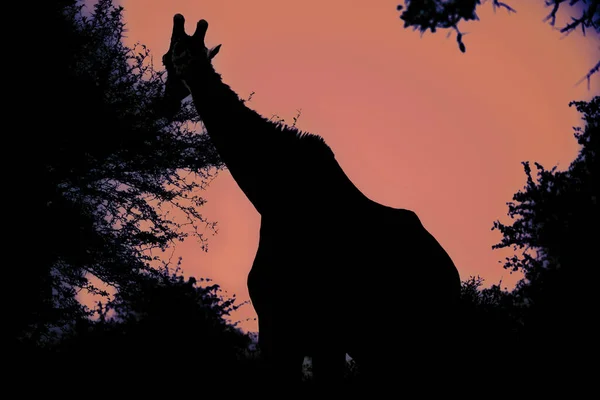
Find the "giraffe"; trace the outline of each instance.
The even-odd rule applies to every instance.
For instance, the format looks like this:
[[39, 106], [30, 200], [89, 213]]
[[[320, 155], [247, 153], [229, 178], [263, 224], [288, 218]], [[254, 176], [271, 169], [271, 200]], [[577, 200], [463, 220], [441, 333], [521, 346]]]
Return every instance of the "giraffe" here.
[[184, 16], [175, 14], [169, 51], [162, 57], [167, 73], [164, 101], [166, 115], [177, 113], [183, 99], [191, 94], [193, 102], [211, 140], [234, 180], [260, 215], [259, 244], [247, 281], [251, 301], [258, 318], [259, 346], [265, 367], [264, 382], [293, 387], [299, 383], [304, 356], [312, 357], [314, 382], [325, 387], [341, 387], [347, 354], [355, 360], [365, 382], [373, 386], [396, 382], [400, 370], [406, 385], [413, 379], [444, 375], [453, 364], [455, 315], [460, 289], [460, 276], [451, 258], [413, 211], [385, 206], [370, 199], [355, 186], [338, 163], [332, 150], [321, 137], [265, 118], [247, 106], [214, 69], [211, 62], [222, 46], [207, 48], [204, 41], [209, 23], [200, 19], [192, 36], [186, 34]]

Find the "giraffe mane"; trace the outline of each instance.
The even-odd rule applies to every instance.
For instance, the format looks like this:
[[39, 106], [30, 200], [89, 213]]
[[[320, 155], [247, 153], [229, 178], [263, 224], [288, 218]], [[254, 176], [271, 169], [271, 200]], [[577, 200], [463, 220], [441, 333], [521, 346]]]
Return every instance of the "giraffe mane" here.
[[211, 64], [212, 73], [214, 73], [219, 81], [230, 91], [234, 100], [244, 105], [245, 112], [253, 114], [271, 127], [266, 130], [267, 140], [277, 142], [296, 149], [297, 150], [307, 151], [322, 156], [335, 158], [334, 153], [322, 136], [312, 133], [300, 130], [294, 126], [291, 126], [282, 121], [273, 121], [261, 115], [256, 111], [246, 105], [246, 100], [241, 99], [239, 95], [232, 90], [231, 87], [222, 81], [222, 76], [213, 69]]
[[295, 127], [287, 125], [282, 122], [276, 122], [270, 121], [275, 125], [276, 129], [277, 135], [281, 135], [280, 138], [288, 141], [288, 144], [292, 145], [296, 144], [303, 145], [304, 149], [314, 151], [329, 153], [333, 154], [331, 149], [322, 136], [312, 133], [300, 130]]

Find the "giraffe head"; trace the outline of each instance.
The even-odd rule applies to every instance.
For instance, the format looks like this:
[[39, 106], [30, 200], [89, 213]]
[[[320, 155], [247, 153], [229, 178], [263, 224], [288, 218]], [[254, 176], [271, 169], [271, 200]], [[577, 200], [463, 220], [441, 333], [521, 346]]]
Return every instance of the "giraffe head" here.
[[210, 66], [212, 60], [220, 50], [221, 45], [208, 49], [205, 44], [204, 41], [208, 25], [207, 21], [203, 19], [197, 22], [196, 30], [193, 35], [187, 35], [185, 31], [185, 20], [182, 14], [175, 14], [173, 21], [173, 29], [169, 49], [163, 56], [162, 60], [167, 72], [167, 77], [165, 91], [165, 107], [168, 114], [172, 116], [178, 111], [181, 105], [181, 101], [190, 94], [190, 81], [195, 79], [194, 74], [202, 70], [202, 66]]

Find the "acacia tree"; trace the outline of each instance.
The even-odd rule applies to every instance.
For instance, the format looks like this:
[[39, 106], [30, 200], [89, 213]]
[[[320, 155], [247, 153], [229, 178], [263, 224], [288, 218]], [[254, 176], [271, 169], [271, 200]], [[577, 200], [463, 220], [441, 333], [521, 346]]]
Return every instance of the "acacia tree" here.
[[[116, 293], [115, 299], [102, 307], [97, 320], [79, 318], [72, 328], [62, 335], [60, 340], [45, 352], [45, 359], [62, 367], [57, 370], [49, 369], [42, 363], [27, 366], [27, 376], [36, 375], [53, 383], [74, 389], [80, 385], [87, 388], [89, 384], [89, 377], [108, 375], [115, 377], [128, 377], [120, 382], [119, 391], [132, 389], [138, 394], [155, 394], [157, 380], [161, 380], [172, 396], [177, 390], [179, 397], [187, 397], [217, 387], [219, 392], [231, 392], [231, 387], [225, 386], [235, 380], [239, 384], [249, 383], [254, 376], [256, 367], [248, 357], [249, 336], [242, 333], [227, 317], [240, 306], [235, 304], [235, 297], [226, 298], [218, 285], [204, 279], [184, 278], [178, 268], [162, 268], [138, 276], [135, 285]], [[176, 382], [163, 376], [177, 376]]]
[[461, 360], [462, 372], [471, 377], [474, 383], [487, 389], [496, 382], [498, 375], [506, 375], [505, 389], [514, 384], [514, 390], [523, 391], [524, 380], [538, 395], [549, 389], [554, 390], [564, 384], [571, 390], [583, 387], [580, 383], [593, 382], [585, 359], [595, 345], [599, 331], [596, 323], [597, 306], [595, 272], [595, 252], [598, 240], [597, 228], [598, 214], [598, 139], [600, 124], [600, 96], [595, 96], [590, 102], [578, 101], [569, 103], [583, 115], [584, 127], [575, 127], [575, 137], [581, 147], [578, 155], [566, 170], [560, 171], [555, 167], [549, 170], [534, 162], [535, 174], [529, 162], [523, 162], [526, 179], [525, 187], [514, 195], [512, 202], [507, 203], [510, 223], [495, 221], [492, 229], [500, 231], [503, 237], [493, 248], [512, 248], [515, 254], [505, 259], [504, 268], [523, 273], [523, 277], [512, 291], [502, 290], [499, 284], [483, 289], [483, 279], [473, 276], [462, 282], [461, 299], [462, 304], [460, 346], [466, 350]]
[[[439, 29], [453, 29], [456, 33], [456, 39], [461, 52], [466, 52], [466, 46], [463, 40], [463, 33], [459, 28], [459, 23], [463, 21], [478, 20], [477, 10], [486, 0], [405, 0], [403, 5], [398, 5], [396, 10], [401, 11], [400, 17], [404, 22], [404, 28], [410, 27], [423, 33], [429, 30], [434, 33]], [[567, 34], [579, 29], [584, 33], [591, 30], [600, 33], [600, 0], [544, 0], [544, 4], [551, 9], [545, 19], [551, 26], [556, 26], [556, 20], [559, 10], [567, 7], [579, 13], [578, 17], [573, 17], [570, 22], [559, 28], [560, 33]], [[515, 13], [517, 10], [507, 3], [497, 0], [490, 0], [492, 7], [503, 9], [510, 13]], [[600, 69], [600, 59], [583, 78], [589, 80], [592, 75]]]
[[600, 127], [600, 96], [595, 96], [592, 100], [571, 102], [582, 115], [585, 127], [575, 127], [575, 137], [581, 147], [578, 155], [566, 170], [560, 171], [555, 167], [549, 170], [538, 163], [534, 164], [537, 171], [535, 179], [530, 162], [522, 162], [527, 179], [525, 187], [514, 195], [513, 201], [508, 203], [508, 215], [512, 221], [511, 225], [496, 221], [493, 227], [502, 233], [503, 238], [494, 248], [513, 248], [515, 255], [506, 259], [504, 268], [524, 273], [524, 277], [517, 285], [513, 293], [515, 304], [520, 309], [523, 326], [522, 337], [528, 348], [529, 361], [536, 364], [539, 369], [567, 372], [581, 371], [577, 367], [581, 365], [580, 360], [592, 347], [597, 339], [597, 292], [595, 280], [590, 278], [596, 270], [596, 252], [598, 240], [597, 225], [599, 220], [598, 205], [598, 156]]
[[[89, 16], [82, 12], [84, 5], [80, 0], [61, 0], [41, 4], [31, 24], [41, 38], [35, 54], [48, 62], [42, 79], [34, 79], [35, 111], [25, 134], [16, 137], [15, 149], [28, 149], [27, 168], [21, 181], [23, 205], [21, 225], [24, 231], [34, 226], [35, 249], [20, 260], [16, 281], [18, 282], [14, 322], [10, 324], [18, 343], [39, 345], [50, 341], [57, 329], [95, 312], [82, 306], [77, 299], [78, 292], [86, 291], [102, 296], [109, 295], [89, 278], [94, 277], [116, 290], [134, 288], [142, 275], [148, 274], [163, 250], [192, 234], [205, 246], [202, 229], [213, 226], [197, 211], [204, 201], [199, 191], [222, 165], [207, 136], [197, 127], [198, 119], [192, 106], [187, 105], [172, 119], [164, 119], [160, 101], [164, 89], [163, 72], [155, 69], [149, 50], [142, 45], [127, 47], [123, 43], [125, 28], [122, 18], [122, 8], [114, 6], [111, 0], [98, 0]], [[40, 68], [33, 63], [22, 69], [25, 76]]]

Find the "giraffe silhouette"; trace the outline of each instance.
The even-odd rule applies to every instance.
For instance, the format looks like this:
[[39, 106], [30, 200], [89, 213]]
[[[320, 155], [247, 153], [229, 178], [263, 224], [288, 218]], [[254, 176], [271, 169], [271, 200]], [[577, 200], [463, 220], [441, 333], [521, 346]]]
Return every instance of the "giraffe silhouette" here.
[[164, 105], [168, 116], [176, 113], [185, 97], [191, 94], [193, 102], [215, 147], [237, 184], [261, 216], [259, 246], [247, 281], [251, 302], [258, 316], [259, 344], [265, 367], [266, 387], [292, 387], [300, 382], [304, 356], [312, 357], [314, 383], [326, 387], [339, 387], [342, 383], [347, 354], [355, 360], [363, 383], [379, 387], [398, 383], [399, 371], [405, 384], [446, 374], [453, 362], [455, 314], [460, 288], [460, 277], [452, 260], [440, 244], [424, 227], [414, 212], [385, 206], [371, 200], [354, 185], [337, 162], [333, 152], [320, 136], [268, 120], [249, 108], [223, 80], [210, 63], [222, 45], [208, 49], [204, 43], [208, 22], [200, 20], [192, 37], [186, 34], [184, 16], [175, 14], [169, 51], [162, 58], [167, 71]]

